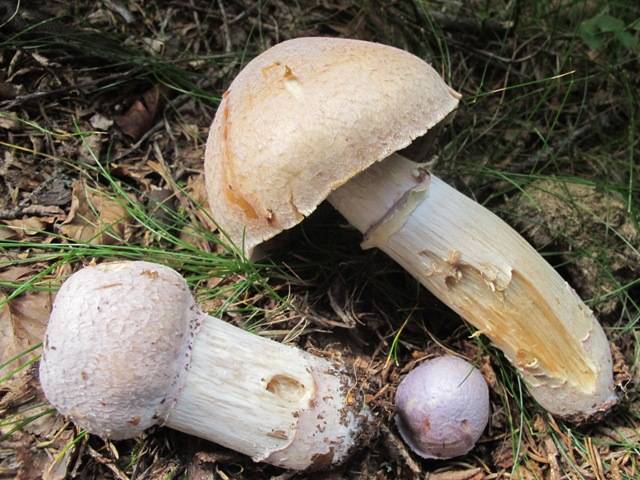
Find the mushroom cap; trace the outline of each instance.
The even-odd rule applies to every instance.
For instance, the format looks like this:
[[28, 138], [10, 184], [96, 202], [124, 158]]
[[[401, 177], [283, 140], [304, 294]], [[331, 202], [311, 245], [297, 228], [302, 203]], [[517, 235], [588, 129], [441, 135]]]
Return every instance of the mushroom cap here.
[[454, 356], [443, 356], [422, 363], [410, 372], [400, 384], [396, 393], [396, 423], [401, 436], [414, 452], [424, 458], [433, 459], [446, 459], [466, 454], [472, 449], [487, 425], [490, 409], [488, 387], [480, 371], [464, 360]]
[[79, 426], [102, 437], [120, 439], [133, 437], [152, 425], [162, 423], [173, 403], [181, 386], [181, 377], [189, 362], [189, 346], [196, 327], [198, 310], [183, 278], [170, 268], [148, 262], [116, 262], [87, 267], [69, 276], [57, 294], [46, 331], [40, 370], [40, 381], [47, 400]]
[[445, 84], [436, 71], [421, 59], [405, 51], [385, 45], [355, 40], [331, 38], [299, 38], [278, 44], [255, 58], [239, 73], [223, 96], [210, 130], [205, 155], [205, 174], [210, 207], [217, 223], [236, 244], [248, 252], [262, 242], [295, 225], [311, 213], [333, 191], [370, 165], [405, 147], [443, 119], [457, 106], [459, 95]]

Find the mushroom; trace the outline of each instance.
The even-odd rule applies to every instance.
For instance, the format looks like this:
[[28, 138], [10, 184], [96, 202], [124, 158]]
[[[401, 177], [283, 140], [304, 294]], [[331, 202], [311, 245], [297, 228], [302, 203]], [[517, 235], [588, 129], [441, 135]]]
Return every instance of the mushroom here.
[[210, 207], [220, 228], [249, 255], [255, 247], [306, 218], [325, 198], [364, 235], [363, 248], [377, 247], [388, 254], [428, 289], [491, 340], [520, 372], [533, 396], [546, 410], [570, 420], [583, 421], [615, 404], [610, 346], [596, 318], [562, 277], [512, 228], [485, 208], [443, 182], [424, 167], [395, 153], [425, 134], [454, 110], [460, 98], [426, 62], [402, 50], [370, 42], [329, 38], [299, 38], [276, 45], [252, 60], [238, 75], [224, 95], [210, 130], [205, 157], [205, 171]]
[[326, 468], [344, 461], [355, 446], [369, 415], [358, 398], [352, 379], [334, 362], [250, 333], [204, 313], [196, 305], [183, 278], [171, 268], [147, 262], [116, 262], [87, 267], [71, 275], [64, 283], [57, 294], [46, 332], [40, 370], [40, 381], [48, 401], [79, 426], [99, 436], [114, 439], [132, 438], [154, 425], [162, 425], [206, 439], [250, 456], [255, 460], [295, 470]]
[[463, 455], [471, 451], [482, 434], [488, 422], [490, 410], [488, 386], [479, 370], [464, 360], [452, 355], [447, 355], [423, 362], [406, 376], [398, 387], [395, 398], [396, 410], [396, 424], [402, 437], [415, 453], [424, 458], [431, 459], [446, 459]]

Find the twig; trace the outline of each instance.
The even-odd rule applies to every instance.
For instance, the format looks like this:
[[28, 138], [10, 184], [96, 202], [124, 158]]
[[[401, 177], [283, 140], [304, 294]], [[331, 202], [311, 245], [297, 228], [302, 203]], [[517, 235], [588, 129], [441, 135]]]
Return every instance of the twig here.
[[388, 451], [395, 460], [399, 462], [403, 462], [405, 464], [416, 479], [422, 477], [422, 470], [419, 464], [412, 458], [404, 444], [386, 425], [382, 424], [380, 427], [384, 444]]
[[218, 6], [221, 13], [222, 21], [222, 25], [224, 34], [225, 42], [225, 48], [224, 46], [225, 53], [230, 53], [232, 49], [232, 45], [230, 32], [228, 24], [227, 16], [223, 5], [222, 0], [218, 0]]
[[107, 83], [114, 80], [125, 78], [131, 75], [131, 71], [130, 71], [113, 74], [82, 83], [58, 88], [53, 90], [33, 92], [18, 96], [11, 100], [0, 103], [0, 110], [8, 110], [16, 106], [44, 98], [61, 94], [73, 90], [82, 91], [88, 87], [94, 86], [103, 83]]
[[57, 206], [33, 205], [25, 207], [18, 207], [11, 209], [0, 209], [0, 220], [12, 220], [27, 215], [45, 217], [45, 216], [64, 215], [64, 211]]

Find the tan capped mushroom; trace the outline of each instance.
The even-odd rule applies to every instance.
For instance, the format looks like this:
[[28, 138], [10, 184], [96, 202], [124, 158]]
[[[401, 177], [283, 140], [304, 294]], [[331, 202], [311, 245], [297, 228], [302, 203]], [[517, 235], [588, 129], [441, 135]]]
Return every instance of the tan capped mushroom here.
[[219, 226], [248, 254], [261, 243], [300, 222], [326, 198], [353, 225], [364, 234], [363, 248], [377, 247], [386, 252], [446, 304], [491, 339], [521, 373], [533, 395], [542, 406], [557, 415], [580, 422], [616, 403], [613, 385], [611, 356], [608, 342], [596, 318], [559, 274], [515, 231], [494, 214], [441, 181], [422, 166], [396, 154], [432, 128], [456, 108], [459, 97], [426, 62], [400, 49], [363, 41], [326, 38], [301, 38], [280, 43], [253, 59], [235, 78], [222, 100], [210, 130], [206, 154], [205, 169], [210, 207]]
[[250, 333], [204, 313], [196, 305], [183, 278], [171, 268], [147, 262], [116, 262], [83, 268], [67, 279], [57, 294], [46, 332], [40, 370], [40, 380], [46, 397], [60, 412], [91, 433], [110, 439], [131, 439], [153, 425], [163, 425], [212, 441], [250, 456], [255, 460], [295, 470], [328, 468], [345, 460], [355, 447], [369, 417], [355, 390], [353, 381], [340, 366], [328, 360]]

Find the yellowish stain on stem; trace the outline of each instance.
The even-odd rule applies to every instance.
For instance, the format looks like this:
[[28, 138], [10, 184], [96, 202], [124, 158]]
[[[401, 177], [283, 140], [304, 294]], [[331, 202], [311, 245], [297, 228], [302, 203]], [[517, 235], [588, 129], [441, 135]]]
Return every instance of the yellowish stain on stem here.
[[569, 333], [537, 289], [518, 270], [512, 270], [510, 279], [502, 279], [463, 262], [463, 255], [458, 252], [453, 253], [445, 260], [425, 251], [419, 253], [424, 262], [425, 273], [419, 280], [459, 314], [486, 335], [501, 349], [517, 367], [543, 382], [559, 386], [567, 382], [586, 393], [594, 392], [597, 376], [595, 368], [586, 356], [580, 342]]

